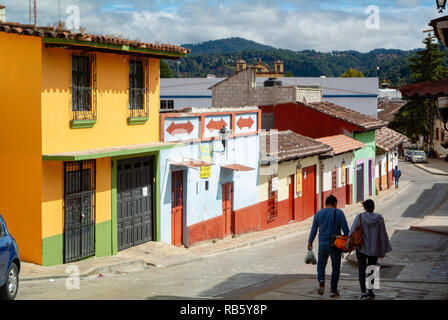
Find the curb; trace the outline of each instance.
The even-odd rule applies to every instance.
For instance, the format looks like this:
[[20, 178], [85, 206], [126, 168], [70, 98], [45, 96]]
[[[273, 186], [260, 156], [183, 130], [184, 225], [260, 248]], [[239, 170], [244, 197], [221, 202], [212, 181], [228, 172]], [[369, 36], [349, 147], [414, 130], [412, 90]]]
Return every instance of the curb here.
[[[121, 262], [103, 266], [95, 267], [92, 268], [79, 275], [79, 278], [83, 279], [89, 277], [94, 276], [101, 273], [113, 273], [117, 271], [135, 271], [144, 269], [148, 264], [145, 260], [131, 260], [129, 261]], [[37, 281], [55, 279], [61, 279], [66, 278], [70, 276], [75, 276], [72, 274], [67, 274], [63, 275], [59, 274], [57, 275], [36, 277], [20, 278], [21, 283], [22, 282]]]
[[411, 225], [410, 230], [417, 231], [432, 233], [444, 235], [448, 236], [448, 232], [440, 231], [426, 228], [424, 227], [412, 226]]
[[420, 165], [414, 163], [413, 165], [421, 170], [422, 170], [428, 173], [435, 175], [444, 176], [448, 176], [448, 173], [438, 173], [430, 170]]

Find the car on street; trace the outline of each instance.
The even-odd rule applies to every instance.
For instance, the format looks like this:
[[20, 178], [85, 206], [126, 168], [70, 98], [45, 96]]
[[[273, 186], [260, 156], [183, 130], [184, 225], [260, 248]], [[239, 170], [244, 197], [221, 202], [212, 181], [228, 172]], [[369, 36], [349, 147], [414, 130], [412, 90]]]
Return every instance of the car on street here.
[[19, 283], [20, 261], [19, 254], [16, 241], [10, 233], [3, 218], [0, 213], [0, 300], [13, 300], [17, 295]]
[[405, 155], [405, 161], [409, 161], [407, 162], [411, 161], [411, 159], [412, 153], [416, 150], [411, 149], [407, 149], [409, 150], [406, 150]]
[[414, 150], [412, 153], [411, 157], [411, 161], [412, 163], [421, 162], [428, 162], [428, 160], [425, 152], [420, 150]]

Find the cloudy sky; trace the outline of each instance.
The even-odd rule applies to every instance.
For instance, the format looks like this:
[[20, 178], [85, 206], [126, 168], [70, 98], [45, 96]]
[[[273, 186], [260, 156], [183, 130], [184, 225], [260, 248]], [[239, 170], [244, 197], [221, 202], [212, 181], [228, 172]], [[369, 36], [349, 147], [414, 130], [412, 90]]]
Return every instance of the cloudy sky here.
[[[422, 31], [428, 29], [428, 21], [440, 16], [436, 9], [436, 0], [284, 0], [280, 1], [260, 0], [136, 0], [125, 1], [105, 0], [90, 1], [81, 0], [61, 0], [61, 19], [66, 20], [68, 15], [64, 12], [71, 5], [77, 5], [80, 13], [80, 23], [88, 32], [110, 34], [133, 39], [152, 42], [156, 41], [175, 44], [192, 43], [231, 37], [241, 37], [276, 47], [297, 50], [312, 49], [326, 52], [334, 50], [356, 50], [365, 52], [378, 48], [412, 49], [420, 47], [424, 36]], [[28, 13], [28, 0], [0, 0], [7, 8], [7, 21], [29, 22]], [[58, 0], [38, 0], [38, 25], [52, 25], [58, 18]], [[374, 4], [379, 10], [379, 15], [366, 8]]]

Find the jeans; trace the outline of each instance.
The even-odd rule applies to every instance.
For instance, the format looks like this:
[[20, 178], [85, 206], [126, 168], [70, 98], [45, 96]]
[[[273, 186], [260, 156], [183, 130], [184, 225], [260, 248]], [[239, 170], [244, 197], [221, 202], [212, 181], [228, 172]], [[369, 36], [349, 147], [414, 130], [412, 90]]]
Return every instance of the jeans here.
[[337, 287], [340, 273], [341, 257], [341, 250], [334, 248], [330, 247], [328, 243], [323, 245], [319, 244], [318, 253], [318, 261], [317, 265], [318, 281], [325, 281], [325, 269], [329, 256], [331, 257], [332, 266], [331, 283], [331, 291], [333, 292], [337, 291]]
[[[366, 273], [367, 265], [376, 265], [378, 260], [378, 256], [368, 256], [356, 250], [356, 254], [358, 262], [359, 274], [359, 279], [361, 290], [362, 293], [366, 293]], [[373, 286], [374, 280], [372, 278], [371, 283]], [[373, 274], [373, 269], [372, 271], [369, 275]]]
[[395, 178], [394, 181], [395, 179], [395, 187], [398, 188], [399, 186], [399, 178]]

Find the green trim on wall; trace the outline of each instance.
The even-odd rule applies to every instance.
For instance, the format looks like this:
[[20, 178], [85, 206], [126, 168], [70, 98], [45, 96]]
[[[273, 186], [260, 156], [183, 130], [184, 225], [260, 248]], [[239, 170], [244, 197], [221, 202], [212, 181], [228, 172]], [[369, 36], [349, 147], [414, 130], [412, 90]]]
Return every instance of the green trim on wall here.
[[118, 150], [81, 155], [64, 155], [60, 154], [48, 155], [42, 155], [42, 161], [77, 161], [95, 159], [99, 158], [127, 156], [132, 157], [139, 155], [143, 156], [148, 153], [154, 152], [158, 152], [160, 150], [168, 149], [176, 147], [180, 147], [184, 146], [184, 143], [178, 143], [174, 144], [160, 145], [150, 147], [133, 149]]
[[97, 120], [95, 119], [91, 120], [72, 120], [70, 121], [70, 125], [72, 129], [85, 128], [91, 128], [96, 124]]
[[54, 265], [63, 264], [64, 240], [63, 234], [53, 236], [42, 239], [42, 266], [50, 266]]
[[128, 117], [127, 119], [128, 125], [138, 125], [143, 124], [147, 122], [149, 118], [147, 117]]
[[111, 159], [112, 161], [111, 180], [112, 178], [111, 185], [111, 215], [112, 213], [111, 222], [111, 250], [113, 255], [116, 255], [118, 251], [117, 227], [117, 159]]
[[[53, 236], [42, 239], [42, 266], [51, 266], [56, 265], [63, 264], [64, 256], [64, 235], [61, 234]], [[112, 244], [111, 244], [113, 240], [111, 232], [111, 227], [112, 221], [108, 220], [100, 223], [97, 223], [95, 229], [95, 256], [100, 257], [113, 255], [112, 248]]]
[[154, 167], [156, 172], [155, 177], [156, 179], [154, 187], [155, 191], [154, 197], [155, 201], [155, 240], [160, 242], [161, 236], [161, 220], [160, 189], [160, 152], [159, 151], [155, 152], [150, 152], [143, 154], [138, 154], [119, 156], [112, 159], [113, 164], [112, 167], [112, 197], [111, 195], [112, 203], [111, 205], [112, 209], [112, 221], [111, 225], [112, 241], [112, 251], [114, 255], [118, 252], [117, 229], [117, 161], [119, 160], [133, 158], [150, 156], [154, 156]]
[[372, 184], [371, 188], [372, 192], [372, 197], [376, 195], [375, 167], [376, 151], [376, 130], [372, 130], [364, 132], [358, 132], [354, 133], [353, 138], [366, 144], [366, 147], [354, 151], [353, 168], [354, 168], [353, 185], [353, 203], [356, 203], [356, 161], [360, 160], [364, 160], [364, 199], [369, 199], [369, 185], [368, 181], [369, 177], [369, 173], [367, 169], [369, 163], [369, 159], [372, 159]]
[[96, 224], [95, 237], [95, 256], [98, 257], [108, 256], [113, 255], [112, 246], [112, 242], [111, 225], [113, 221], [109, 220]]
[[94, 42], [78, 40], [73, 40], [62, 38], [42, 38], [42, 42], [48, 44], [67, 44], [77, 46], [82, 46], [101, 49], [106, 49], [110, 50], [123, 51], [131, 53], [135, 53], [155, 55], [160, 56], [161, 59], [165, 57], [170, 58], [179, 58], [187, 56], [184, 53], [168, 52], [160, 50], [156, 50], [143, 48], [139, 48], [123, 45], [109, 44]]

